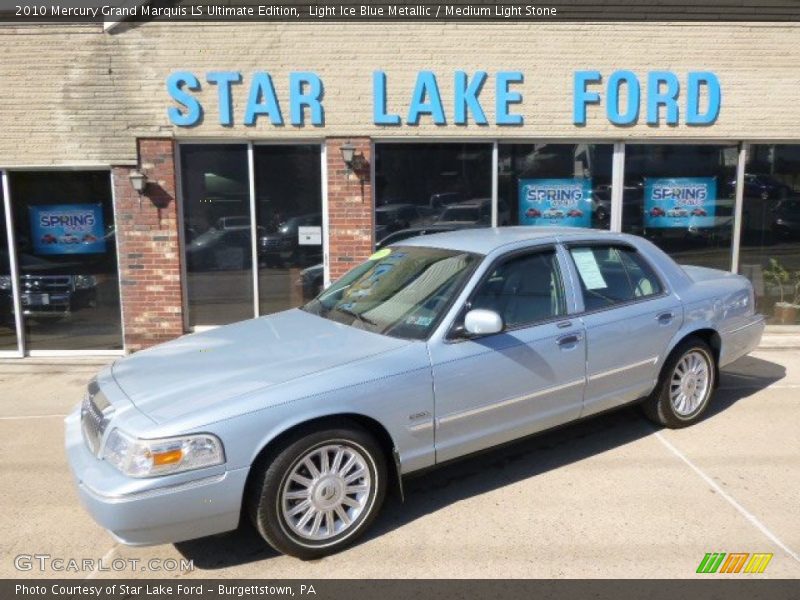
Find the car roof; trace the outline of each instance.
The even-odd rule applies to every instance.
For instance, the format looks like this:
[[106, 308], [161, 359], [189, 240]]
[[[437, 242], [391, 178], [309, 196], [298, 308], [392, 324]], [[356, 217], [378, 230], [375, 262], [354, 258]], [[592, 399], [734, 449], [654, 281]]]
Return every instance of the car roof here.
[[560, 240], [578, 240], [588, 238], [594, 240], [616, 240], [629, 237], [624, 234], [602, 230], [571, 227], [547, 227], [513, 226], [494, 228], [469, 228], [411, 238], [401, 241], [397, 245], [431, 247], [479, 253], [484, 255], [504, 246], [527, 241], [545, 242]]

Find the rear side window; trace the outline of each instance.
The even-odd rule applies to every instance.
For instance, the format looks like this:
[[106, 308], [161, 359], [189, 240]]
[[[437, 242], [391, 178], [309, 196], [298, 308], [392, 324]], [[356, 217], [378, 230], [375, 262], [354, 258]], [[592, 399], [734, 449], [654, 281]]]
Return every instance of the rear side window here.
[[578, 273], [586, 311], [600, 309], [660, 294], [663, 290], [658, 278], [644, 259], [635, 250], [626, 247], [594, 245], [590, 246], [573, 246], [569, 250]]

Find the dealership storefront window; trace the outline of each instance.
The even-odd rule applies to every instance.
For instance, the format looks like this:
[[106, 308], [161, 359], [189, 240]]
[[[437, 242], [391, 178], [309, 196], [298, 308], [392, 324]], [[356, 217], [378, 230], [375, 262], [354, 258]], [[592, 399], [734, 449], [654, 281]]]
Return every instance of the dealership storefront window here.
[[796, 190], [800, 189], [800, 145], [780, 145], [752, 144], [748, 148], [743, 194], [741, 238], [739, 257], [739, 272], [749, 278], [753, 284], [756, 296], [756, 309], [767, 316], [770, 324], [795, 325], [800, 315], [800, 193]]
[[611, 211], [611, 190], [613, 155], [613, 144], [540, 144], [499, 144], [498, 177], [498, 223], [514, 225], [561, 225], [609, 229]]
[[[109, 171], [19, 171], [6, 173], [10, 192], [9, 206], [13, 222], [14, 244], [11, 255], [5, 251], [1, 261], [4, 278], [0, 280], [3, 296], [2, 319], [2, 342], [6, 350], [11, 343], [16, 311], [21, 311], [25, 350], [29, 352], [122, 350], [120, 300], [113, 205]], [[19, 275], [16, 282], [11, 279], [10, 261], [15, 261]], [[10, 227], [4, 221], [0, 233], [4, 239]], [[17, 285], [19, 304], [14, 303], [13, 288]]]
[[648, 238], [680, 263], [730, 270], [732, 263], [732, 243], [734, 227], [735, 181], [739, 145], [703, 145], [671, 144], [645, 145], [627, 144], [625, 148], [624, 185], [622, 203], [622, 231]]
[[322, 262], [322, 234], [321, 151], [319, 145], [182, 144], [180, 150], [185, 267], [187, 275], [188, 323], [190, 327], [225, 324], [297, 306], [302, 302], [303, 268]]
[[14, 310], [14, 298], [12, 286], [11, 263], [7, 221], [4, 208], [4, 201], [5, 197], [3, 186], [0, 186], [0, 353], [15, 353], [18, 348]]
[[492, 225], [492, 145], [472, 143], [378, 143], [375, 147], [375, 239], [378, 244], [390, 235], [392, 240], [408, 237], [414, 229], [429, 227], [440, 229], [456, 229], [468, 227], [484, 227]]

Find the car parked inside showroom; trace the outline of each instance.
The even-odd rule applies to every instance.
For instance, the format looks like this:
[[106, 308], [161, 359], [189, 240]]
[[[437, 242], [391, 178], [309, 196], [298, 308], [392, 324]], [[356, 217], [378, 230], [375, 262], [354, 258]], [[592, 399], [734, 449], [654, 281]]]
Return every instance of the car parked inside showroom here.
[[82, 404], [66, 418], [66, 449], [81, 501], [98, 523], [126, 545], [176, 542], [233, 530], [244, 516], [273, 548], [307, 560], [335, 552], [354, 542], [374, 522], [389, 488], [401, 489], [403, 477], [466, 455], [632, 403], [641, 403], [646, 415], [660, 426], [678, 428], [697, 423], [709, 409], [721, 368], [756, 348], [765, 320], [754, 311], [753, 287], [745, 277], [714, 269], [679, 265], [645, 238], [588, 229], [511, 227], [470, 229], [412, 238], [379, 250], [303, 307], [190, 335], [121, 359], [92, 379]]

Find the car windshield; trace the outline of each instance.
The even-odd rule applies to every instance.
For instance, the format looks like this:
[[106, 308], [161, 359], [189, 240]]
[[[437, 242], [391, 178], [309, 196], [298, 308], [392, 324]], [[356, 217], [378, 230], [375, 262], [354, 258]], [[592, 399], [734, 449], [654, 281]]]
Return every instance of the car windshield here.
[[426, 339], [479, 262], [479, 256], [475, 254], [435, 248], [400, 246], [379, 250], [368, 261], [352, 270], [315, 299], [304, 306], [303, 310], [325, 318], [377, 333], [405, 339]]

